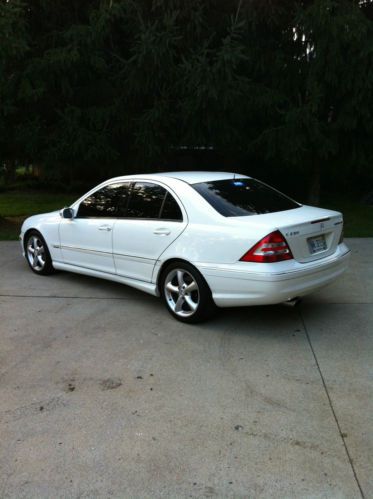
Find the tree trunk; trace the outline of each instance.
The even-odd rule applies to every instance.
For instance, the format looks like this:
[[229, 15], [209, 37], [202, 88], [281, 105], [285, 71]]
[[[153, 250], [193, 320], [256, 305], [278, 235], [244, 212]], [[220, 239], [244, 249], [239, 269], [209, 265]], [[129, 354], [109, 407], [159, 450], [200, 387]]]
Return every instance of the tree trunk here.
[[35, 162], [37, 163], [32, 163], [32, 172], [33, 176], [38, 177], [38, 178], [42, 175], [43, 171], [43, 166], [39, 163]]
[[4, 162], [5, 171], [4, 174], [4, 181], [6, 185], [15, 182], [16, 178], [16, 166], [14, 161], [12, 160], [8, 160]]
[[321, 170], [319, 162], [317, 160], [313, 162], [313, 167], [311, 173], [308, 190], [308, 204], [318, 206], [320, 201], [321, 183]]

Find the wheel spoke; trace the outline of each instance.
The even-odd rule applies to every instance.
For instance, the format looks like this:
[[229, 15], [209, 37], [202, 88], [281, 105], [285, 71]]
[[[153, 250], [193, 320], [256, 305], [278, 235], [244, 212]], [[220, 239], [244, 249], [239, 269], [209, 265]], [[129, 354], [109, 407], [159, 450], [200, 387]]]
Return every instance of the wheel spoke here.
[[177, 278], [179, 287], [183, 286], [184, 282], [184, 272], [180, 270], [178, 270], [177, 273]]
[[166, 284], [166, 288], [169, 292], [178, 294], [179, 292], [178, 287], [173, 285], [171, 282], [169, 282]]
[[195, 311], [198, 305], [198, 303], [195, 303], [190, 296], [185, 296], [185, 301], [189, 307], [192, 311]]
[[28, 247], [28, 251], [32, 254], [36, 253], [35, 252], [35, 250], [31, 245], [31, 243]]
[[35, 269], [38, 265], [38, 256], [34, 256], [33, 258], [33, 262], [32, 264]]
[[198, 290], [198, 287], [195, 281], [193, 281], [185, 288], [185, 292], [187, 293], [191, 293], [193, 291]]
[[42, 256], [40, 255], [38, 255], [37, 258], [38, 263], [42, 266], [44, 265], [44, 261]]
[[175, 311], [176, 313], [181, 311], [182, 310], [182, 306], [185, 300], [186, 299], [182, 296], [179, 296], [176, 302], [175, 309]]

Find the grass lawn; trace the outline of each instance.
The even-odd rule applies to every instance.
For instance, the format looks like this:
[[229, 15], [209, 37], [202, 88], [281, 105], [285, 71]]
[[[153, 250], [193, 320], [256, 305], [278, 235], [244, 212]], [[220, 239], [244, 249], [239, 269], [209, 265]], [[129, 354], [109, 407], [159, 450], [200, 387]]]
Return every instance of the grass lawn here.
[[[41, 192], [6, 192], [0, 194], [0, 240], [14, 240], [18, 239], [21, 224], [25, 218], [31, 215], [39, 213], [43, 213], [56, 210], [69, 205], [75, 200], [79, 198], [80, 194], [57, 194]], [[330, 196], [324, 198], [321, 203], [322, 207], [333, 209], [342, 212], [344, 216], [346, 237], [373, 237], [373, 206], [369, 206], [360, 204], [356, 201], [340, 196]]]
[[24, 219], [29, 216], [35, 214], [53, 211], [69, 205], [74, 201], [79, 198], [81, 194], [62, 194], [39, 192], [10, 192], [0, 193], [0, 240], [14, 240], [18, 239], [20, 228]]
[[326, 208], [342, 212], [344, 217], [344, 231], [345, 237], [373, 237], [373, 206], [364, 205], [347, 197], [337, 196], [330, 196], [323, 199], [320, 205], [325, 208]]

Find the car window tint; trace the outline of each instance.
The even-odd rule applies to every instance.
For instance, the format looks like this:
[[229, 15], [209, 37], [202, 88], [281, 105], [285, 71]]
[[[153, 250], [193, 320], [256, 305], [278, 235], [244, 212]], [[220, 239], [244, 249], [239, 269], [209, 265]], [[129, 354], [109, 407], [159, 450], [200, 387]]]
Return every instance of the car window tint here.
[[286, 196], [264, 184], [254, 179], [247, 179], [233, 179], [218, 181], [206, 182], [194, 184], [193, 187], [214, 209], [224, 216], [228, 217], [253, 215], [270, 213], [298, 208], [300, 205]]
[[114, 184], [111, 184], [100, 189], [83, 200], [80, 204], [77, 216], [79, 218], [114, 218], [122, 215], [124, 207], [125, 207], [128, 199], [129, 189], [129, 183], [118, 183]]
[[181, 210], [178, 204], [171, 194], [167, 191], [166, 197], [164, 201], [160, 217], [161, 218], [165, 220], [181, 220], [183, 219]]
[[155, 219], [159, 218], [160, 210], [167, 191], [162, 187], [156, 184], [145, 182], [136, 182], [132, 188], [131, 194], [128, 207], [125, 216], [129, 218], [138, 218]]

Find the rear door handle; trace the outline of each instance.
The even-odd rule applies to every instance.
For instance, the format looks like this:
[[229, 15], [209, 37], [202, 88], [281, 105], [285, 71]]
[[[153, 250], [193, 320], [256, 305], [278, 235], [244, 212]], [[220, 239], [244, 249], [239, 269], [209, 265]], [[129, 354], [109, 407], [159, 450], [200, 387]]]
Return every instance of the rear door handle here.
[[153, 233], [156, 235], [159, 235], [166, 236], [171, 234], [171, 230], [170, 230], [166, 228], [158, 228], [160, 229], [155, 229]]
[[113, 229], [110, 226], [106, 225], [101, 225], [103, 226], [99, 226], [98, 229], [98, 230], [103, 231], [110, 231]]

